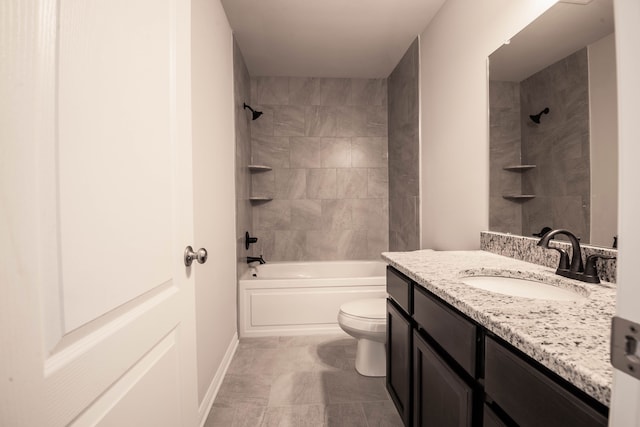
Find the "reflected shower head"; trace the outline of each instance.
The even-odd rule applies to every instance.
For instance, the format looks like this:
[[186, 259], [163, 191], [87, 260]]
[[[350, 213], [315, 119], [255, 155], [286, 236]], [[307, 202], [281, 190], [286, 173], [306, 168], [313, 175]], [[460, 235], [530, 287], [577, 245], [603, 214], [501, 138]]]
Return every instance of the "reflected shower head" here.
[[537, 124], [541, 123], [540, 122], [540, 119], [543, 114], [548, 114], [550, 110], [549, 109], [548, 107], [547, 107], [539, 113], [535, 115], [531, 115], [529, 116], [532, 121]]
[[252, 120], [255, 120], [259, 118], [263, 113], [264, 112], [259, 111], [255, 111], [255, 110], [245, 103], [243, 104], [244, 108], [245, 109], [249, 109], [252, 113]]

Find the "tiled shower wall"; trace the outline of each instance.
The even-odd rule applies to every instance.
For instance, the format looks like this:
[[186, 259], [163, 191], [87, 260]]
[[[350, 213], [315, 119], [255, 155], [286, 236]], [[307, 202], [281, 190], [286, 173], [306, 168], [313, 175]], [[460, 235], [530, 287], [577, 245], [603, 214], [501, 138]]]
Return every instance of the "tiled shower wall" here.
[[409, 48], [388, 79], [389, 119], [389, 251], [407, 251], [419, 249], [420, 244], [419, 213], [420, 200], [419, 195], [419, 99], [418, 95], [419, 69], [419, 49], [417, 38]]
[[388, 249], [387, 84], [385, 79], [372, 79], [257, 77], [251, 79], [251, 105], [264, 114], [251, 124], [251, 163], [272, 167], [271, 171], [253, 172], [251, 194], [274, 199], [253, 204], [253, 229], [260, 240], [253, 251], [271, 261], [300, 260], [379, 259], [380, 253]]
[[233, 49], [235, 118], [236, 170], [235, 176], [236, 186], [236, 231], [237, 273], [239, 278], [247, 270], [246, 257], [249, 253], [245, 248], [244, 241], [244, 232], [252, 230], [253, 217], [252, 207], [249, 201], [251, 178], [247, 166], [250, 162], [250, 127], [248, 114], [243, 108], [243, 101], [250, 98], [250, 81], [249, 74], [242, 55], [234, 38]]
[[[490, 194], [490, 230], [512, 233], [529, 236], [545, 227], [570, 229], [585, 242], [589, 242], [590, 191], [589, 105], [587, 52], [584, 48], [518, 83], [490, 81], [490, 167], [491, 171]], [[519, 163], [536, 165], [536, 169], [520, 172], [504, 171], [502, 167]], [[504, 200], [502, 194], [534, 194], [535, 198], [520, 202]], [[549, 114], [543, 115], [540, 124], [533, 123], [528, 116], [542, 111], [546, 106], [550, 109]]]

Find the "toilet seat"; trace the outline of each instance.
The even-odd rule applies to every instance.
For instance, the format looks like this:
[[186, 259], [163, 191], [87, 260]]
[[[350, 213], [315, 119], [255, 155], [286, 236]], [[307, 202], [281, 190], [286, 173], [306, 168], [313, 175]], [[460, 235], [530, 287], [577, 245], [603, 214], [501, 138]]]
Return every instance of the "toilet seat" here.
[[372, 319], [372, 321], [379, 320], [386, 320], [386, 300], [383, 298], [372, 298], [370, 299], [357, 300], [343, 304], [340, 308], [340, 312], [354, 318]]
[[344, 327], [358, 331], [377, 333], [386, 333], [386, 300], [383, 298], [377, 298], [375, 299], [368, 299], [355, 301], [343, 304], [340, 308], [338, 319], [340, 324]]

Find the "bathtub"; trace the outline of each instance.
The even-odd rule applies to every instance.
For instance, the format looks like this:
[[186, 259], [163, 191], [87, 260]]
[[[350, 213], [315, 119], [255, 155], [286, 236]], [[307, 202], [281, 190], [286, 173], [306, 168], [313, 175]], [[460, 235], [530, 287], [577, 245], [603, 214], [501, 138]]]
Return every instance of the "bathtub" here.
[[251, 268], [239, 281], [239, 333], [241, 337], [257, 337], [264, 336], [333, 333], [342, 331], [337, 322], [338, 309], [343, 303], [363, 298], [386, 297], [386, 263], [379, 261], [327, 261], [325, 262], [273, 262]]

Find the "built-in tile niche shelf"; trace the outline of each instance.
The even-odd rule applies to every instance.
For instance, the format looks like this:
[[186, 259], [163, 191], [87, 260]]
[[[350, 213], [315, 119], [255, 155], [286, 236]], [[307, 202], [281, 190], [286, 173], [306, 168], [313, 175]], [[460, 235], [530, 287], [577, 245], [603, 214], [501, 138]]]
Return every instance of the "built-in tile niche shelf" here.
[[261, 172], [268, 171], [272, 170], [272, 167], [264, 165], [258, 165], [252, 164], [247, 166], [251, 172]]
[[511, 194], [513, 195], [504, 195], [502, 196], [504, 199], [516, 201], [524, 201], [532, 199], [536, 197], [535, 195], [515, 194]]
[[536, 168], [536, 165], [528, 164], [524, 164], [526, 165], [510, 165], [503, 167], [504, 170], [516, 172], [521, 172]]

